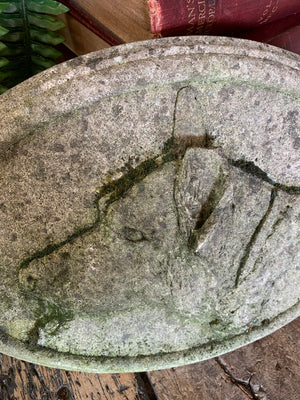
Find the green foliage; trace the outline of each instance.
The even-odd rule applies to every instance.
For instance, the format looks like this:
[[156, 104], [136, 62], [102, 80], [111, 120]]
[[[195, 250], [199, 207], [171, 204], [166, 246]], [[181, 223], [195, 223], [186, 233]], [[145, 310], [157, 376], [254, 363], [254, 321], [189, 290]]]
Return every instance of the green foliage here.
[[1, 39], [0, 46], [0, 93], [41, 71], [54, 65], [54, 60], [62, 54], [53, 47], [54, 46], [64, 41], [64, 37], [54, 32], [59, 29], [63, 28], [64, 24], [54, 16], [68, 11], [67, 7], [56, 1], [52, 0], [10, 0], [8, 1], [0, 0], [0, 35]]

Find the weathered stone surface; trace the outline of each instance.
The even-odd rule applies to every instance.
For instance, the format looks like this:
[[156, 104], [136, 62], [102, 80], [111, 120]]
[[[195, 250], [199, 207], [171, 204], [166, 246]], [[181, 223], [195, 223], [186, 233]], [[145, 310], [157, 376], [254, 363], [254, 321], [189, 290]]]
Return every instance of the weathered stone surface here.
[[245, 41], [220, 38], [177, 38], [126, 45], [82, 57], [44, 72], [1, 96], [0, 177], [0, 244], [1, 292], [0, 315], [1, 351], [32, 361], [54, 366], [91, 371], [145, 370], [191, 362], [219, 354], [261, 337], [288, 322], [299, 314], [300, 258], [299, 57], [274, 48]]

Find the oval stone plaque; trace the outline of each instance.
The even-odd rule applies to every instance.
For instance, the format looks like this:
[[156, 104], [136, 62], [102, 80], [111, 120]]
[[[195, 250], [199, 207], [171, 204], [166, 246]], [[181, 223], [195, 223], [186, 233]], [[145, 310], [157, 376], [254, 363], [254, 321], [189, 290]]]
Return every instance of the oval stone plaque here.
[[247, 41], [208, 37], [185, 37], [159, 40], [130, 44], [86, 55], [46, 71], [23, 83], [1, 96], [0, 177], [0, 270], [0, 351], [30, 361], [56, 367], [101, 372], [144, 370], [174, 366], [208, 358], [233, 349], [270, 333], [299, 315], [300, 277], [299, 195], [300, 191], [299, 130], [299, 56], [268, 46]]

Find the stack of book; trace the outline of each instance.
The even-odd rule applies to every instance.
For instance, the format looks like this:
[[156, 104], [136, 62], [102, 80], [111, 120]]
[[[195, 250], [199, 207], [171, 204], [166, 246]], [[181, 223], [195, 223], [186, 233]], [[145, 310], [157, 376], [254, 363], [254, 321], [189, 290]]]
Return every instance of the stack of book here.
[[275, 45], [300, 54], [300, 0], [129, 0], [125, 2], [121, 0], [60, 0], [70, 9], [69, 13], [61, 17], [67, 27], [62, 32], [66, 39], [67, 46], [77, 55], [115, 45], [158, 37], [188, 35], [218, 35], [245, 38]]

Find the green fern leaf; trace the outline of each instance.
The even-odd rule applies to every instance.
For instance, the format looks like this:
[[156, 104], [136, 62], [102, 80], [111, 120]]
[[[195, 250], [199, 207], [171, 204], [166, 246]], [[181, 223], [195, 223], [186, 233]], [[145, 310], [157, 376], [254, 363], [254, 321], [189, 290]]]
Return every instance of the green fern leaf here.
[[4, 43], [0, 42], [0, 53], [1, 55], [1, 51], [5, 51], [7, 47]]
[[[9, 1], [1, 1], [0, 7], [0, 11], [4, 11], [8, 13], [14, 13], [21, 12], [23, 7], [22, 3], [25, 3], [27, 10], [40, 13], [46, 13], [50, 14], [57, 15], [67, 12], [68, 8], [54, 0], [11, 0]], [[7, 6], [5, 7], [5, 3]]]
[[2, 36], [8, 33], [9, 31], [3, 27], [0, 26], [0, 36]]
[[68, 11], [68, 8], [64, 6], [64, 5], [53, 0], [28, 0], [27, 3], [28, 10], [39, 13], [45, 13], [54, 15], [58, 15], [64, 13]]
[[54, 17], [42, 14], [37, 14], [29, 12], [27, 14], [29, 24], [38, 27], [50, 30], [51, 31], [55, 31], [64, 27], [65, 25], [59, 20]]
[[54, 48], [50, 46], [47, 46], [42, 44], [36, 43], [32, 43], [31, 47], [33, 51], [37, 54], [46, 58], [52, 59], [54, 60], [58, 58], [58, 57], [62, 54]]
[[57, 34], [53, 32], [36, 28], [37, 29], [32, 28], [30, 31], [31, 40], [33, 41], [40, 42], [45, 44], [49, 44], [55, 46], [63, 42], [66, 39], [61, 35]]
[[[30, 35], [31, 41], [35, 43], [35, 42], [47, 44], [54, 46], [55, 46], [63, 42], [66, 39], [61, 35], [57, 34], [53, 32], [35, 28], [37, 29], [32, 28], [30, 31]], [[7, 29], [3, 28], [2, 28], [5, 32], [4, 31], [3, 36], [5, 33], [5, 39], [6, 43], [11, 42], [16, 42], [23, 43], [25, 39], [25, 33], [21, 31], [8, 31]], [[1, 26], [0, 29], [0, 36], [2, 36], [1, 33]]]
[[1, 2], [0, 5], [0, 13], [7, 9], [9, 5], [9, 3], [7, 2]]
[[1, 57], [0, 58], [0, 68], [1, 68], [9, 64], [9, 62], [7, 58]]
[[64, 24], [54, 16], [68, 11], [67, 7], [57, 1], [51, 0], [14, 0], [6, 1], [0, 0], [0, 35], [1, 39], [0, 46], [0, 93], [20, 82], [41, 71], [54, 65], [54, 60], [62, 54], [52, 47], [64, 41], [64, 37], [53, 32], [64, 27]]

